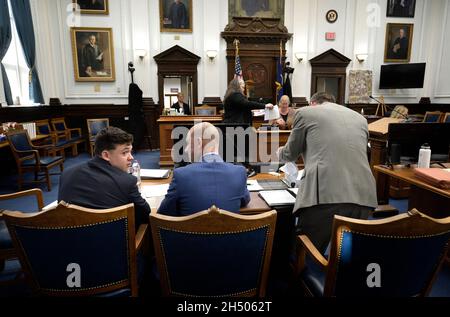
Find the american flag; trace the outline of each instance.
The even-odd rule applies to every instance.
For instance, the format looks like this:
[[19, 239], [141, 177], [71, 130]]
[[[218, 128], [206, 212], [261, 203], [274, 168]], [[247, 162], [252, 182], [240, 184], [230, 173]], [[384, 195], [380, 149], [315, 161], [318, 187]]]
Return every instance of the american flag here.
[[241, 66], [240, 59], [239, 55], [236, 55], [235, 62], [235, 78], [237, 78], [242, 79], [243, 77], [242, 69]]

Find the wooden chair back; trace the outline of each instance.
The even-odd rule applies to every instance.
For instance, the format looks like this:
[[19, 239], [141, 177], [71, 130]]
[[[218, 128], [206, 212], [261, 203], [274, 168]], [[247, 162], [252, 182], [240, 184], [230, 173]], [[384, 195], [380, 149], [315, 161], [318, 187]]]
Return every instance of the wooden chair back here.
[[423, 121], [425, 123], [439, 123], [441, 118], [442, 114], [440, 111], [437, 111], [433, 112], [426, 112]]

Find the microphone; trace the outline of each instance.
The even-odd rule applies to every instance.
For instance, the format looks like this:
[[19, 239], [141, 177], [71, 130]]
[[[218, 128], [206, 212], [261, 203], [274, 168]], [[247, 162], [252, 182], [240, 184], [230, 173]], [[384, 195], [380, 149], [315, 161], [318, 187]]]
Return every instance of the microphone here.
[[[393, 111], [391, 112], [395, 112], [400, 115], [406, 120], [410, 120], [409, 119], [408, 115], [406, 115], [396, 110], [396, 109], [386, 105], [387, 104], [384, 104], [388, 110]], [[371, 95], [369, 95], [369, 98], [373, 99], [375, 101], [380, 104], [383, 104], [380, 101]]]

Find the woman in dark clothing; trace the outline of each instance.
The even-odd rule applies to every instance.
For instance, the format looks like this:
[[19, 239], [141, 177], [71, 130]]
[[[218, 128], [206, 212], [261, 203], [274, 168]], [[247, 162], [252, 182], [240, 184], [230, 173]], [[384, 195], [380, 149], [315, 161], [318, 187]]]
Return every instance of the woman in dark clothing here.
[[269, 103], [270, 104], [264, 104], [256, 102], [249, 101], [244, 94], [245, 87], [245, 83], [242, 79], [234, 78], [229, 84], [224, 99], [224, 123], [237, 123], [252, 124], [252, 114], [251, 110], [256, 109], [265, 109], [263, 108], [273, 109], [273, 105]]

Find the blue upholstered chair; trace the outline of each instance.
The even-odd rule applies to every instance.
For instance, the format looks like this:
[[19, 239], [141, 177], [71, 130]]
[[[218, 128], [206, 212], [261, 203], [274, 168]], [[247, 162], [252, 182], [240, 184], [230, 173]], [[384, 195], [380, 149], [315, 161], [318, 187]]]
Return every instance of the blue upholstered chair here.
[[445, 123], [450, 123], [450, 112], [449, 112], [445, 113], [445, 114], [442, 122]]
[[430, 291], [437, 274], [445, 259], [449, 247], [450, 235], [450, 217], [443, 219], [433, 219], [415, 210], [408, 213], [396, 216], [383, 220], [357, 220], [339, 216], [335, 216], [328, 260], [316, 249], [306, 235], [298, 236], [298, 266], [300, 274], [300, 282], [307, 294], [314, 296], [388, 296], [393, 297], [426, 296]]
[[89, 209], [61, 202], [56, 208], [36, 214], [26, 214], [15, 212], [4, 212], [3, 216], [10, 232], [22, 266], [29, 282], [36, 294], [54, 296], [138, 296], [137, 261], [137, 254], [144, 243], [148, 225], [141, 225], [137, 233], [135, 234], [134, 208], [133, 203], [112, 209], [100, 210]]
[[195, 115], [202, 116], [215, 116], [216, 114], [216, 107], [208, 106], [209, 105], [205, 105], [201, 106], [195, 107]]
[[204, 211], [185, 217], [173, 217], [152, 213], [150, 219], [152, 235], [162, 290], [163, 296], [209, 297], [242, 296], [256, 296], [263, 297], [265, 293], [276, 222], [276, 212], [272, 211], [252, 216], [245, 216], [219, 210], [213, 206], [208, 211]]
[[[3, 219], [3, 212], [6, 204], [8, 200], [14, 200], [19, 199], [25, 203], [26, 205], [30, 207], [28, 211], [41, 211], [44, 206], [43, 201], [42, 191], [39, 189], [31, 189], [25, 191], [8, 194], [0, 195], [0, 271], [2, 271], [5, 264], [5, 260], [13, 259], [17, 257], [15, 250], [12, 243], [11, 237], [8, 231], [5, 223]], [[35, 200], [34, 205], [28, 198], [28, 196], [34, 196]]]
[[438, 111], [434, 112], [426, 112], [426, 113], [423, 120], [424, 123], [439, 123], [442, 113]]
[[95, 138], [98, 133], [103, 129], [109, 127], [109, 119], [107, 118], [101, 118], [97, 119], [87, 119], [87, 124], [89, 136], [90, 150], [91, 156], [95, 155], [94, 154]]
[[66, 139], [66, 133], [62, 132], [58, 132], [52, 131], [49, 120], [40, 120], [36, 121], [35, 120], [37, 135], [49, 136], [48, 145], [52, 145], [57, 150], [54, 152], [60, 152], [60, 156], [65, 156], [65, 149], [74, 146]]
[[[48, 152], [50, 147], [46, 146], [35, 146], [32, 144], [27, 131], [25, 130], [16, 130], [12, 131], [8, 131], [6, 134], [12, 152], [15, 159], [18, 172], [18, 186], [20, 191], [24, 182], [22, 173], [32, 171], [35, 175], [34, 180], [30, 183], [35, 183], [46, 182], [48, 190], [49, 192], [51, 190], [50, 169], [59, 165], [61, 173], [63, 169], [64, 158], [60, 156], [41, 156], [38, 150], [42, 149]], [[39, 179], [40, 176], [44, 176], [46, 179]], [[38, 174], [43, 172], [43, 175]]]

